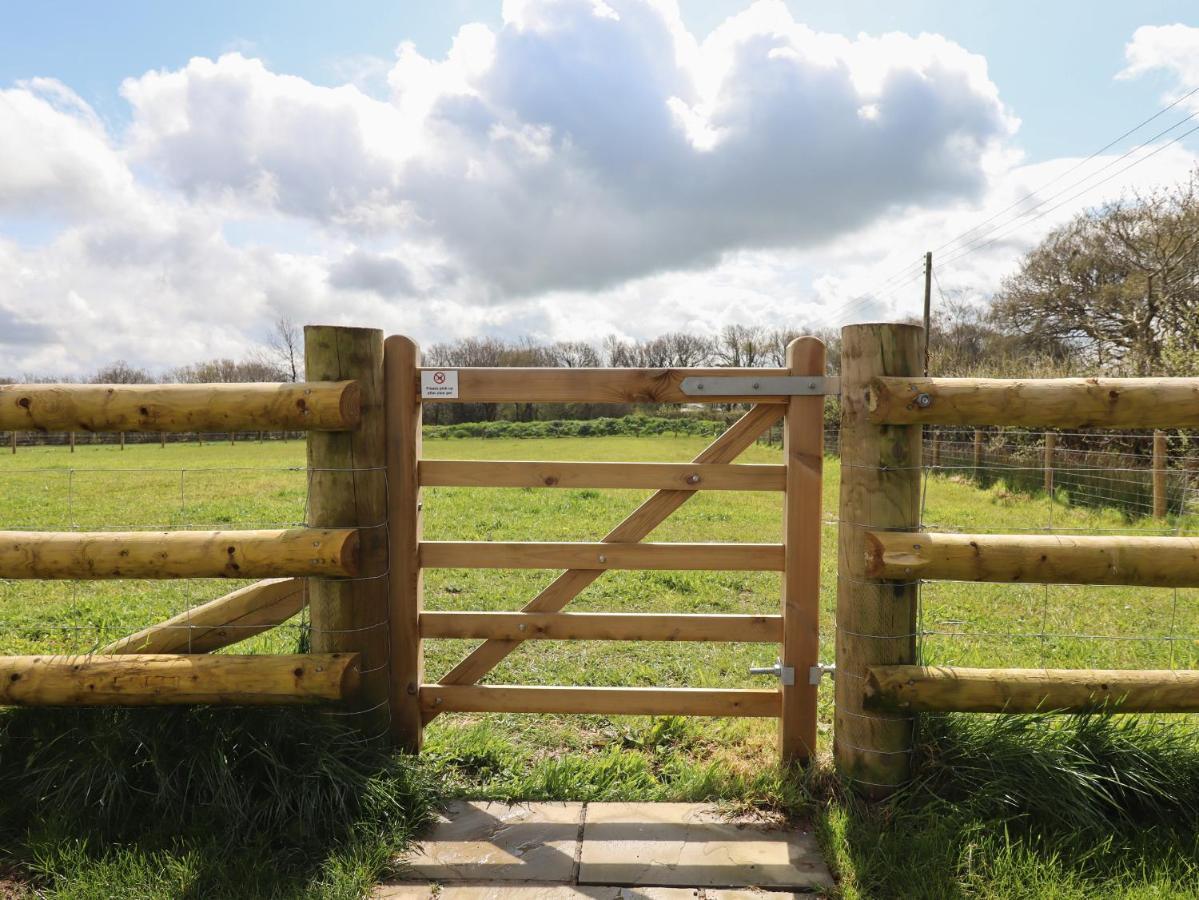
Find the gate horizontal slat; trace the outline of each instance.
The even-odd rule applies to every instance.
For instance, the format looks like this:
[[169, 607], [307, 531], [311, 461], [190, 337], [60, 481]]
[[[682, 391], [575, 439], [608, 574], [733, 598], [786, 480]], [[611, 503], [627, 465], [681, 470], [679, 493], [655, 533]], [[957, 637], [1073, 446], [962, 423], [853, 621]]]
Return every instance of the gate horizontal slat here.
[[431, 712], [472, 712], [628, 715], [679, 715], [737, 717], [777, 717], [782, 706], [778, 689], [712, 689], [686, 688], [518, 686], [443, 685], [429, 684], [419, 688], [421, 707]]
[[613, 613], [425, 612], [420, 613], [420, 631], [423, 638], [479, 638], [509, 640], [540, 639], [563, 640], [685, 641], [777, 643], [782, 639], [782, 615], [631, 614]]
[[420, 544], [420, 565], [426, 568], [469, 568], [603, 570], [741, 570], [781, 571], [784, 563], [783, 548], [780, 544], [681, 543], [634, 543], [626, 544], [575, 542], [479, 542], [427, 541]]
[[570, 488], [770, 491], [784, 490], [785, 467], [780, 465], [751, 464], [747, 465], [650, 463], [442, 460], [422, 460], [418, 466], [421, 486], [486, 487], [547, 487]]
[[[430, 396], [422, 399], [428, 403], [619, 403], [718, 403], [743, 402], [782, 404], [789, 400], [789, 396], [711, 396], [685, 394], [681, 386], [684, 378], [718, 376], [766, 377], [791, 375], [788, 369], [756, 368], [606, 369], [601, 368], [458, 368], [456, 396]], [[421, 372], [443, 371], [432, 367], [422, 367]]]

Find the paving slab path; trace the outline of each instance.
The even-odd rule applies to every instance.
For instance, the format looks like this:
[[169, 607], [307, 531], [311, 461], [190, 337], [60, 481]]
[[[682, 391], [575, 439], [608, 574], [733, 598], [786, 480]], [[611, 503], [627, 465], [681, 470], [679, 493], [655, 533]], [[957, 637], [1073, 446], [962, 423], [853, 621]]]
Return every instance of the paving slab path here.
[[834, 886], [813, 834], [792, 826], [782, 827], [750, 817], [728, 818], [708, 804], [666, 803], [548, 803], [514, 804], [458, 801], [448, 807], [416, 850], [404, 860], [404, 875], [377, 887], [375, 898], [459, 900], [679, 900], [778, 900], [824, 894]]

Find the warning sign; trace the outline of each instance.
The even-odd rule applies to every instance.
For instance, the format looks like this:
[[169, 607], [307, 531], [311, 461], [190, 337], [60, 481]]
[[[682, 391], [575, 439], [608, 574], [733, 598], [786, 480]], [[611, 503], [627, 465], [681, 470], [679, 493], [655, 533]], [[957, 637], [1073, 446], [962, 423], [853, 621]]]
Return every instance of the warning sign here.
[[426, 370], [421, 372], [421, 397], [429, 399], [454, 399], [458, 397], [458, 370]]

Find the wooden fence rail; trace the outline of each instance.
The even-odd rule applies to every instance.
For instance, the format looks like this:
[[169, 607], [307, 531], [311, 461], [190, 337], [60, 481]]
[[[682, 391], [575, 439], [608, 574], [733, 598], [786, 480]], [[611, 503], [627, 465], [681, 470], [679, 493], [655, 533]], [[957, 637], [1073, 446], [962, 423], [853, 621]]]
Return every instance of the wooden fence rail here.
[[0, 430], [24, 431], [149, 432], [218, 432], [272, 430], [346, 431], [355, 428], [359, 422], [361, 397], [359, 385], [352, 381], [331, 382], [149, 385], [82, 385], [68, 384], [0, 385]]
[[1088, 536], [1057, 534], [953, 534], [922, 532], [870, 532], [867, 536], [867, 572], [870, 577], [891, 580], [928, 579], [1010, 583], [1128, 585], [1155, 587], [1199, 587], [1199, 538], [1168, 536]]
[[359, 532], [354, 529], [317, 529], [297, 528], [268, 530], [149, 532], [50, 532], [0, 531], [0, 578], [23, 579], [86, 579], [261, 578], [301, 576], [348, 577], [359, 572]]
[[1157, 671], [969, 668], [926, 666], [871, 667], [864, 689], [867, 708], [904, 713], [914, 711], [945, 711], [999, 713], [1027, 713], [1038, 712], [1083, 713], [1092, 711], [1182, 713], [1199, 712], [1199, 671], [1161, 670]]
[[359, 686], [359, 657], [352, 654], [250, 655], [150, 655], [26, 656], [0, 656], [0, 705], [132, 706], [183, 704], [282, 705], [342, 701], [353, 697]]
[[881, 376], [871, 380], [866, 397], [869, 421], [881, 425], [998, 425], [1052, 428], [1199, 428], [1199, 378], [1071, 378], [1031, 380], [1009, 379], [935, 378]]

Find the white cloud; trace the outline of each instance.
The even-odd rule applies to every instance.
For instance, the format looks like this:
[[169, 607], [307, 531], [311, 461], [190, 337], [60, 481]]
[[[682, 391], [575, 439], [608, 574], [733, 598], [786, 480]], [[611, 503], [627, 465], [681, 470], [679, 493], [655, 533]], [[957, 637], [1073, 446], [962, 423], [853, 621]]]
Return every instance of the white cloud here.
[[[1013, 135], [1018, 124], [987, 75], [986, 60], [937, 35], [841, 36], [817, 33], [794, 21], [782, 2], [761, 2], [730, 18], [701, 42], [688, 32], [671, 0], [508, 0], [501, 29], [465, 25], [443, 59], [429, 59], [402, 43], [381, 91], [319, 86], [236, 53], [130, 77], [121, 88], [132, 114], [129, 126], [114, 132], [70, 89], [52, 80], [22, 82], [0, 92], [0, 372], [86, 372], [116, 357], [158, 367], [247, 352], [282, 312], [297, 320], [371, 324], [431, 342], [478, 334], [594, 339], [609, 331], [639, 337], [669, 330], [711, 331], [732, 320], [796, 326], [813, 322], [896, 271], [915, 267], [919, 253], [966, 229], [1071, 166], [1071, 159], [1022, 168]], [[989, 288], [1019, 252], [1059, 218], [1131, 182], [1147, 185], [1182, 175], [1194, 158], [1176, 146], [1120, 179], [959, 260], [941, 279]], [[1183, 34], [1141, 28], [1129, 46], [1129, 76], [1163, 66], [1187, 78]], [[918, 308], [918, 288], [899, 279], [848, 314], [905, 315]]]
[[1127, 67], [1120, 73], [1120, 77], [1133, 78], [1158, 70], [1163, 70], [1173, 75], [1180, 86], [1186, 89], [1199, 87], [1199, 28], [1178, 24], [1162, 26], [1144, 26], [1137, 28], [1125, 49]]
[[65, 85], [51, 79], [40, 78], [20, 82], [14, 87], [0, 92], [0, 215], [79, 217], [102, 213], [106, 207], [127, 198], [133, 189], [133, 178], [113, 148], [101, 122], [88, 105]]

